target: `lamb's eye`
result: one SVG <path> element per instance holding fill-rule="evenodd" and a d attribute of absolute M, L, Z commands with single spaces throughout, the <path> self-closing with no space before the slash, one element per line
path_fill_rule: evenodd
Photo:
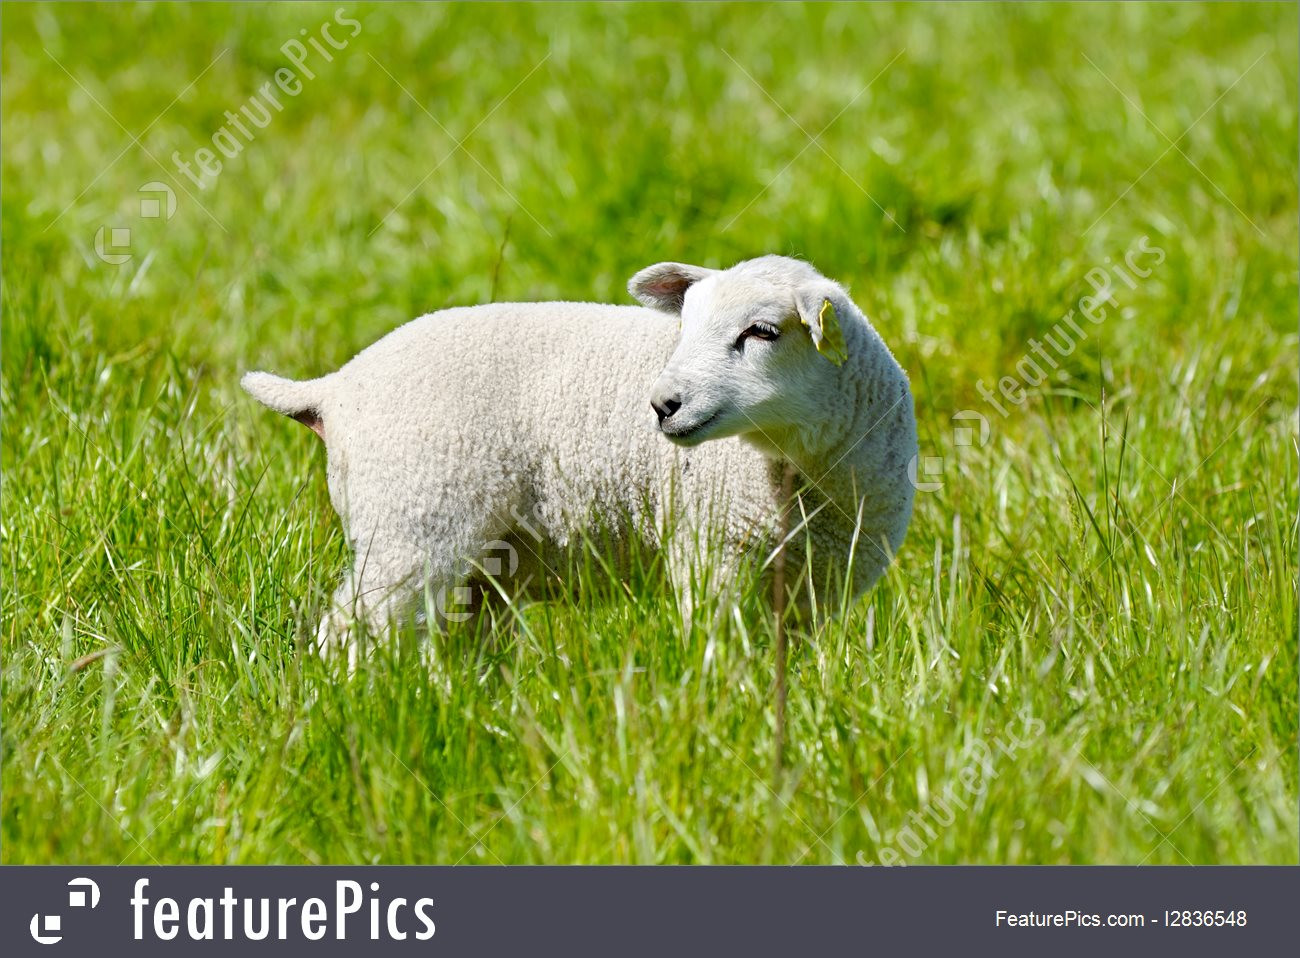
<path fill-rule="evenodd" d="M 780 337 L 779 329 L 763 323 L 757 323 L 750 326 L 741 333 L 736 342 L 736 348 L 740 349 L 747 338 L 753 338 L 765 341 L 773 341 Z"/>

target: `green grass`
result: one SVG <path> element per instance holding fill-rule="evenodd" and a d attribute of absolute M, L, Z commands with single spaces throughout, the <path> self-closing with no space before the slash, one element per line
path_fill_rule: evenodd
<path fill-rule="evenodd" d="M 364 29 L 268 124 L 205 192 L 185 182 L 172 220 L 139 218 L 136 192 L 177 149 L 189 157 L 286 62 L 278 46 L 331 18 L 335 6 L 3 4 L 3 861 L 8 862 L 664 862 L 1295 863 L 1297 859 L 1297 9 L 1291 5 L 349 7 Z M 573 592 L 504 610 L 490 629 L 455 628 L 423 659 L 409 637 L 393 642 L 348 683 L 304 651 L 303 640 L 346 559 L 313 435 L 256 406 L 236 388 L 244 368 L 318 375 L 411 316 L 455 303 L 557 298 L 626 302 L 625 278 L 659 259 L 722 265 L 765 251 L 801 255 L 849 285 L 912 377 L 924 455 L 943 458 L 942 487 L 920 494 L 908 542 L 888 577 L 843 618 L 791 647 L 784 771 L 774 771 L 773 622 L 751 589 L 719 634 L 683 633 L 659 563 L 613 582 L 590 553 L 562 572 Z M 1115 262 L 1143 235 L 1166 256 L 1134 290 L 1119 284 L 1105 320 L 1004 418 L 983 398 L 1090 289 L 1086 274 Z M 113 267 L 94 256 L 94 232 L 103 225 L 131 227 L 133 259 Z M 961 447 L 951 416 L 967 408 L 989 417 L 988 442 Z"/>

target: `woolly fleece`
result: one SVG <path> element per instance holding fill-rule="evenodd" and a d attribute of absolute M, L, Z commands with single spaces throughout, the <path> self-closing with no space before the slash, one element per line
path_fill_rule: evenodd
<path fill-rule="evenodd" d="M 413 320 L 371 345 L 333 374 L 298 383 L 259 371 L 244 375 L 242 385 L 256 400 L 319 431 L 326 445 L 328 489 L 356 558 L 317 633 L 321 652 L 341 644 L 356 665 L 355 622 L 373 634 L 414 609 L 427 589 L 441 618 L 456 617 L 465 584 L 487 570 L 509 587 L 549 572 L 597 520 L 605 532 L 638 532 L 663 548 L 686 616 L 703 588 L 719 594 L 734 562 L 747 551 L 764 559 L 778 538 L 783 464 L 791 462 L 798 476 L 787 567 L 808 558 L 819 606 L 835 608 L 846 587 L 852 597 L 872 586 L 902 544 L 914 498 L 907 468 L 918 448 L 907 377 L 845 290 L 800 261 L 770 255 L 721 271 L 664 263 L 640 272 L 628 288 L 652 308 L 567 302 L 494 304 L 444 310 Z M 838 367 L 815 350 L 822 333 L 814 315 L 830 301 L 849 355 Z M 672 436 L 673 422 L 710 403 L 725 411 L 696 435 Z M 674 390 L 683 407 L 660 426 L 648 400 Z M 781 326 L 775 343 L 736 338 L 756 318 Z M 704 571 L 705 555 L 722 558 Z"/>

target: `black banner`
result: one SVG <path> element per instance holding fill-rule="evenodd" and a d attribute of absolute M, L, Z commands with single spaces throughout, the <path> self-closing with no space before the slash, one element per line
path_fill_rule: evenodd
<path fill-rule="evenodd" d="M 1289 867 L 1026 867 L 803 867 L 152 867 L 0 867 L 6 954 L 206 954 L 282 953 L 331 955 L 374 954 L 474 955 L 513 952 L 576 955 L 806 954 L 827 951 L 938 954 L 959 948 L 996 949 L 1000 955 L 1148 955 L 1256 954 L 1294 947 L 1293 917 L 1300 897 L 1300 869 Z"/>

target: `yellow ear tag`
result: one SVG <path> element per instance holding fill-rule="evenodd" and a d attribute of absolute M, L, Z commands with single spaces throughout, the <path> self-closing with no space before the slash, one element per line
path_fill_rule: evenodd
<path fill-rule="evenodd" d="M 815 345 L 818 351 L 834 365 L 838 367 L 844 363 L 847 358 L 847 351 L 842 333 L 834 307 L 829 299 L 825 299 L 819 314 L 820 337 L 815 337 Z"/>

